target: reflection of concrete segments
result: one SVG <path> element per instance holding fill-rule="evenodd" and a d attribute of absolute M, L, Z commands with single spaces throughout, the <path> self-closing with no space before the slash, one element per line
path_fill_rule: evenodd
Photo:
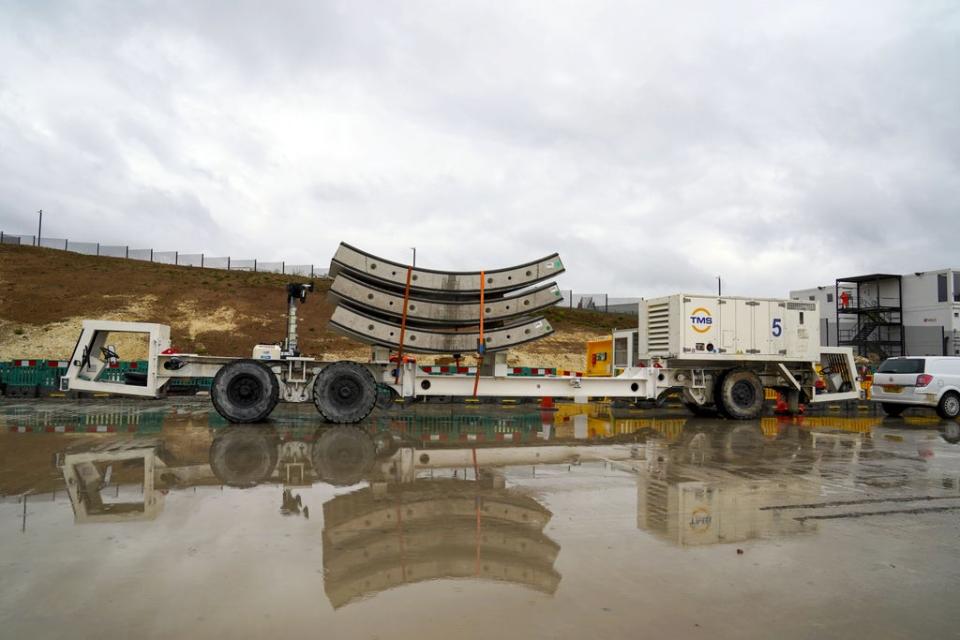
<path fill-rule="evenodd" d="M 379 562 L 382 557 L 390 558 L 404 554 L 418 554 L 432 557 L 436 552 L 451 549 L 468 548 L 474 553 L 478 541 L 484 552 L 513 555 L 524 558 L 526 563 L 552 566 L 561 547 L 537 528 L 507 524 L 481 516 L 478 538 L 476 517 L 445 517 L 436 520 L 405 522 L 385 529 L 373 528 L 349 537 L 324 534 L 325 551 L 324 564 L 328 573 L 345 574 L 352 572 L 356 566 Z"/>
<path fill-rule="evenodd" d="M 550 565 L 532 563 L 521 557 L 480 549 L 478 563 L 476 546 L 438 550 L 429 556 L 413 555 L 399 555 L 392 558 L 380 558 L 380 562 L 361 565 L 354 571 L 344 575 L 326 575 L 324 582 L 325 591 L 333 607 L 338 608 L 358 599 L 406 584 L 438 579 L 475 578 L 507 582 L 528 587 L 547 594 L 554 594 L 562 576 Z"/>
<path fill-rule="evenodd" d="M 481 518 L 496 522 L 542 529 L 550 518 L 550 513 L 532 499 L 527 503 L 507 497 L 485 494 L 475 498 L 471 496 L 439 496 L 409 500 L 405 498 L 401 504 L 391 501 L 373 501 L 365 506 L 357 505 L 361 510 L 351 515 L 340 511 L 340 518 L 332 517 L 330 502 L 324 505 L 325 523 L 325 535 L 336 543 L 365 534 L 371 530 L 388 530 L 401 521 L 409 525 L 446 518 L 476 518 L 478 502 Z"/>
<path fill-rule="evenodd" d="M 407 266 L 379 258 L 342 242 L 331 262 L 330 275 L 335 276 L 344 269 L 369 280 L 375 280 L 390 288 L 403 290 L 406 284 Z M 554 277 L 565 270 L 558 254 L 554 254 L 539 260 L 509 268 L 485 271 L 485 293 L 496 294 L 517 290 Z M 453 296 L 459 295 L 476 296 L 480 291 L 480 272 L 453 272 L 414 268 L 411 275 L 411 291 L 416 291 Z"/>
<path fill-rule="evenodd" d="M 399 347 L 400 323 L 392 324 L 341 306 L 334 311 L 330 321 L 331 327 L 339 332 L 367 343 L 393 348 Z M 404 351 L 412 353 L 468 353 L 476 350 L 479 332 L 447 333 L 407 327 L 404 342 Z M 523 322 L 485 331 L 486 350 L 492 352 L 506 349 L 553 334 L 553 329 L 549 322 L 541 317 Z"/>
<path fill-rule="evenodd" d="M 420 522 L 450 517 L 475 518 L 478 505 L 482 519 L 504 523 L 542 529 L 551 518 L 552 513 L 532 498 L 503 489 L 479 488 L 475 483 L 456 480 L 427 480 L 421 479 L 410 485 L 390 486 L 386 498 L 377 499 L 369 488 L 338 496 L 324 504 L 324 534 L 336 543 L 375 530 L 385 530 L 396 526 L 398 521 L 410 526 Z"/>
<path fill-rule="evenodd" d="M 561 548 L 541 531 L 553 514 L 532 498 L 503 488 L 484 488 L 471 481 L 439 480 L 416 480 L 412 485 L 388 486 L 386 495 L 376 494 L 369 488 L 338 496 L 324 504 L 323 551 L 326 593 L 335 609 L 357 599 L 405 584 L 441 578 L 476 578 L 509 582 L 552 594 L 559 584 L 560 576 L 553 566 Z"/>
<path fill-rule="evenodd" d="M 352 306 L 371 312 L 401 318 L 403 311 L 403 295 L 372 286 L 355 279 L 344 273 L 339 273 L 333 283 L 329 292 Z M 407 308 L 407 322 L 414 324 L 422 323 L 452 326 L 466 326 L 479 324 L 479 301 L 451 301 L 439 302 L 411 296 Z M 555 283 L 549 283 L 515 296 L 488 300 L 484 306 L 484 318 L 486 322 L 495 322 L 538 311 L 556 304 L 562 300 L 562 295 Z"/>

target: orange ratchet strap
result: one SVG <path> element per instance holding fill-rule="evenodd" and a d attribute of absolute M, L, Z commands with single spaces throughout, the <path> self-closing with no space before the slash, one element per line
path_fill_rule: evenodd
<path fill-rule="evenodd" d="M 412 271 L 412 266 L 407 268 L 405 291 L 403 301 L 403 305 L 399 343 L 396 374 L 395 379 L 395 383 L 399 383 L 400 369 L 403 364 L 403 350 L 408 309 Z"/>
<path fill-rule="evenodd" d="M 480 271 L 480 296 L 479 321 L 478 358 L 477 366 L 473 390 L 473 397 L 476 398 L 477 394 L 481 368 L 483 363 L 485 351 L 484 330 L 485 285 L 485 271 Z"/>

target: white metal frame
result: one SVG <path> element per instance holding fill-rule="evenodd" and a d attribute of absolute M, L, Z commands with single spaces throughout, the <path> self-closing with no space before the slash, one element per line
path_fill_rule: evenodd
<path fill-rule="evenodd" d="M 734 366 L 747 366 L 757 371 L 768 386 L 783 386 L 806 392 L 812 402 L 859 399 L 860 389 L 852 352 L 848 347 L 821 347 L 820 358 L 843 363 L 844 372 L 836 375 L 851 383 L 852 391 L 815 394 L 812 388 L 802 389 L 790 371 L 799 365 L 814 369 L 816 363 L 748 357 L 709 361 L 686 359 L 664 361 L 662 366 L 630 367 L 613 377 L 546 376 L 528 377 L 510 376 L 504 352 L 494 354 L 483 375 L 459 374 L 437 376 L 424 373 L 413 360 L 391 364 L 387 350 L 374 348 L 371 360 L 366 365 L 380 383 L 390 387 L 401 396 L 561 397 L 584 403 L 592 397 L 636 399 L 656 399 L 670 389 L 682 388 L 698 402 L 706 402 L 710 397 L 712 372 Z M 139 397 L 157 397 L 163 394 L 168 380 L 175 377 L 214 377 L 221 367 L 238 358 L 162 353 L 170 347 L 170 328 L 162 324 L 90 320 L 84 320 L 82 332 L 61 385 L 62 390 L 95 391 Z M 108 364 L 100 355 L 109 333 L 144 333 L 150 338 L 146 386 L 95 381 Z M 291 357 L 278 360 L 264 360 L 281 382 L 281 398 L 289 403 L 311 401 L 313 377 L 328 363 L 305 357 Z"/>

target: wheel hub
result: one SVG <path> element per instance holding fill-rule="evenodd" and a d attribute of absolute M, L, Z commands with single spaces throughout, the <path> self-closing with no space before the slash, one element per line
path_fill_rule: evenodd
<path fill-rule="evenodd" d="M 737 406 L 744 407 L 750 406 L 754 403 L 756 396 L 753 386 L 744 381 L 735 383 L 731 391 L 732 398 Z"/>
<path fill-rule="evenodd" d="M 356 403 L 357 399 L 361 397 L 362 390 L 360 385 L 354 378 L 343 376 L 334 381 L 333 388 L 333 399 L 336 404 L 341 407 L 349 407 Z"/>
<path fill-rule="evenodd" d="M 262 386 L 259 380 L 252 376 L 248 375 L 240 375 L 230 382 L 227 391 L 228 396 L 233 403 L 242 407 L 249 407 L 256 403 L 260 398 L 262 394 Z"/>
<path fill-rule="evenodd" d="M 944 406 L 947 413 L 951 415 L 957 415 L 960 411 L 960 401 L 955 397 L 951 396 L 946 399 Z"/>

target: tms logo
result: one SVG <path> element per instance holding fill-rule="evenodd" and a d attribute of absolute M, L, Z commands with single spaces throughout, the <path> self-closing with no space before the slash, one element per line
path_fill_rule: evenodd
<path fill-rule="evenodd" d="M 700 333 L 706 333 L 711 329 L 713 320 L 710 311 L 705 308 L 700 307 L 693 311 L 690 316 L 691 325 L 694 330 Z"/>
<path fill-rule="evenodd" d="M 693 531 L 700 532 L 706 531 L 710 526 L 712 522 L 712 518 L 708 510 L 703 507 L 699 507 L 692 512 L 688 525 Z"/>

